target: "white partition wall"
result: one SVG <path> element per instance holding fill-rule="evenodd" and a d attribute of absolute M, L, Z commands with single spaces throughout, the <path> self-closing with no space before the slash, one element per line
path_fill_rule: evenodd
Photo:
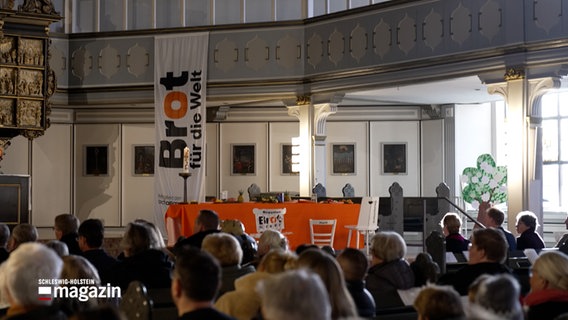
<path fill-rule="evenodd" d="M 52 227 L 53 225 L 55 216 L 62 213 L 73 213 L 72 206 L 72 197 L 73 151 L 72 142 L 73 126 L 70 124 L 52 124 L 50 128 L 46 131 L 45 135 L 33 140 L 32 163 L 32 223 L 37 227 Z"/>
<path fill-rule="evenodd" d="M 219 158 L 218 154 L 219 144 L 219 137 L 218 133 L 219 123 L 207 123 L 206 128 L 206 157 L 205 161 L 206 169 L 206 175 L 205 179 L 206 187 L 206 196 L 217 196 L 218 192 L 218 184 L 219 180 L 218 176 Z"/>
<path fill-rule="evenodd" d="M 419 127 L 419 121 L 380 121 L 380 122 L 370 122 L 370 168 L 371 190 L 371 195 L 389 196 L 388 190 L 392 183 L 397 182 L 401 185 L 405 196 L 420 196 L 420 188 Z M 385 160 L 393 159 L 394 155 L 390 154 L 383 154 L 383 148 L 391 146 L 398 150 L 404 145 L 407 152 L 404 158 L 399 161 L 404 161 L 405 168 L 403 173 L 399 167 L 388 165 L 386 172 L 384 171 Z"/>
<path fill-rule="evenodd" d="M 421 170 L 422 176 L 422 192 L 421 196 L 429 197 L 433 197 L 437 196 L 436 192 L 436 188 L 440 183 L 445 181 L 444 172 L 445 163 L 444 162 L 444 119 L 438 119 L 436 120 L 421 121 L 421 152 L 422 166 Z"/>
<path fill-rule="evenodd" d="M 106 226 L 119 226 L 121 222 L 120 215 L 120 201 L 121 195 L 120 191 L 121 155 L 120 124 L 80 124 L 75 126 L 75 188 L 76 192 L 75 197 L 75 213 L 81 221 L 91 218 L 96 218 L 104 220 Z M 108 148 L 108 166 L 105 174 L 89 174 L 85 169 L 86 161 L 87 157 L 85 155 L 87 147 L 106 147 Z"/>
<path fill-rule="evenodd" d="M 220 126 L 220 149 L 219 153 L 220 165 L 220 190 L 224 190 L 228 191 L 228 197 L 237 197 L 239 189 L 245 191 L 252 183 L 256 183 L 260 187 L 261 191 L 266 191 L 268 186 L 268 180 L 267 176 L 268 170 L 267 166 L 268 150 L 268 123 L 262 122 L 260 123 L 222 123 Z M 254 146 L 254 173 L 236 173 L 232 172 L 234 156 L 232 148 L 246 148 L 250 146 Z M 246 193 L 244 198 L 247 199 Z"/>
<path fill-rule="evenodd" d="M 288 148 L 291 144 L 291 138 L 299 135 L 299 122 L 276 122 L 269 125 L 270 140 L 269 147 L 269 160 L 268 164 L 269 168 L 269 191 L 284 191 L 299 192 L 299 175 L 297 174 L 290 173 L 282 167 L 284 161 L 283 148 Z"/>
<path fill-rule="evenodd" d="M 18 136 L 10 139 L 10 146 L 6 149 L 2 160 L 0 163 L 0 172 L 7 174 L 30 174 L 29 169 L 29 140 L 22 136 Z"/>
<path fill-rule="evenodd" d="M 154 177 L 143 167 L 146 155 L 145 151 L 148 146 L 154 148 L 155 142 L 154 124 L 124 124 L 122 127 L 122 181 L 121 185 L 122 195 L 121 208 L 122 206 L 121 225 L 124 226 L 138 218 L 145 219 L 156 223 L 153 209 Z"/>
<path fill-rule="evenodd" d="M 326 152 L 327 164 L 326 192 L 328 197 L 342 197 L 342 189 L 346 183 L 350 183 L 354 188 L 356 196 L 360 197 L 368 195 L 369 171 L 369 167 L 368 146 L 369 148 L 368 122 L 334 122 L 328 121 L 327 124 Z M 350 174 L 350 169 L 334 168 L 333 163 L 334 156 L 333 147 L 335 144 L 337 149 L 344 145 L 348 148 L 352 145 L 354 146 L 354 158 L 355 162 L 353 167 L 354 172 Z"/>

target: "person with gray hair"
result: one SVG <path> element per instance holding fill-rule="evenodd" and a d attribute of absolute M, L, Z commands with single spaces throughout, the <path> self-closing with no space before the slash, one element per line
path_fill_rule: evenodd
<path fill-rule="evenodd" d="M 257 255 L 255 259 L 247 264 L 245 265 L 251 265 L 256 268 L 262 259 L 269 251 L 274 250 L 282 250 L 289 251 L 289 245 L 288 240 L 281 232 L 272 229 L 268 229 L 263 232 L 260 237 L 258 242 L 257 251 Z"/>
<path fill-rule="evenodd" d="M 278 274 L 259 283 L 257 288 L 261 301 L 261 312 L 264 319 L 276 320 L 303 319 L 331 320 L 331 308 L 326 288 L 321 279 L 318 275 L 305 269 L 299 269 Z"/>
<path fill-rule="evenodd" d="M 8 241 L 10 237 L 10 231 L 7 225 L 3 223 L 0 223 L 0 264 L 6 260 L 8 259 L 9 253 L 8 249 L 7 248 Z"/>
<path fill-rule="evenodd" d="M 470 319 L 485 319 L 489 320 L 493 319 L 514 320 L 522 320 L 524 317 L 520 301 L 520 285 L 516 279 L 511 275 L 507 274 L 485 275 L 479 282 L 473 300 L 468 309 L 468 315 Z"/>
<path fill-rule="evenodd" d="M 58 256 L 62 258 L 69 255 L 69 251 L 67 246 L 64 242 L 57 240 L 51 240 L 46 243 L 46 246 L 50 248 L 55 251 L 58 255 Z"/>
<path fill-rule="evenodd" d="M 535 249 L 538 252 L 546 246 L 542 238 L 536 231 L 539 226 L 538 220 L 536 216 L 533 212 L 527 211 L 523 211 L 518 213 L 516 219 L 516 228 L 518 233 L 521 234 L 517 238 L 517 250 L 523 250 L 529 248 Z"/>
<path fill-rule="evenodd" d="M 23 223 L 16 226 L 12 231 L 12 233 L 8 242 L 8 249 L 11 253 L 22 244 L 28 242 L 33 242 L 37 241 L 38 236 L 38 232 L 35 226 L 25 223 Z"/>
<path fill-rule="evenodd" d="M 414 286 L 414 275 L 412 270 L 405 258 L 407 248 L 403 239 L 398 233 L 390 231 L 382 231 L 375 234 L 371 240 L 371 264 L 366 281 L 366 287 L 374 298 L 377 309 L 402 306 L 403 304 L 398 295 L 397 290 L 405 290 Z"/>
<path fill-rule="evenodd" d="M 58 279 L 63 266 L 63 262 L 54 251 L 39 243 L 22 243 L 17 249 L 13 251 L 3 267 L 3 272 L 11 276 L 4 277 L 2 291 L 10 305 L 5 319 L 52 320 L 66 319 L 66 316 L 59 309 L 52 306 L 52 299 L 40 299 L 38 284 L 40 279 Z"/>
<path fill-rule="evenodd" d="M 524 299 L 523 303 L 527 310 L 526 320 L 537 319 L 553 319 L 561 314 L 568 313 L 568 256 L 561 252 L 557 251 L 543 252 L 536 260 L 533 265 L 530 280 L 530 285 L 531 289 L 528 295 Z"/>

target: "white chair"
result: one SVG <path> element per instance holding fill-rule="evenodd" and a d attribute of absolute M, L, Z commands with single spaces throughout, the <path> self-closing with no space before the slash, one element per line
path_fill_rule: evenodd
<path fill-rule="evenodd" d="M 357 225 L 346 225 L 345 228 L 349 229 L 347 247 L 350 247 L 351 240 L 352 236 L 352 232 L 355 231 L 356 235 L 356 248 L 359 249 L 359 241 L 360 235 L 364 235 L 364 244 L 366 251 L 367 257 L 369 254 L 369 250 L 368 245 L 370 238 L 375 232 L 378 227 L 378 217 L 379 201 L 379 197 L 363 197 L 361 203 Z"/>
<path fill-rule="evenodd" d="M 327 245 L 333 247 L 337 219 L 323 220 L 311 219 L 309 220 L 310 228 L 310 235 L 311 243 L 317 245 L 321 247 Z"/>

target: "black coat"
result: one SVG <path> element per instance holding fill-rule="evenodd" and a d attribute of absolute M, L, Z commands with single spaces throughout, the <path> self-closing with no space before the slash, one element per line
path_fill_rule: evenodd
<path fill-rule="evenodd" d="M 140 281 L 148 288 L 169 288 L 171 285 L 171 278 L 170 274 L 173 268 L 173 264 L 166 253 L 160 250 L 150 249 L 126 258 L 116 264 L 111 273 L 111 284 L 120 286 L 124 290 L 128 287 L 129 283 L 136 280 Z"/>
<path fill-rule="evenodd" d="M 71 233 L 69 234 L 63 235 L 60 240 L 60 241 L 65 243 L 66 244 L 68 248 L 69 254 L 76 255 L 82 255 L 82 252 L 79 246 L 78 241 L 78 234 L 76 233 Z"/>
<path fill-rule="evenodd" d="M 517 239 L 517 250 L 523 250 L 529 248 L 535 249 L 538 252 L 545 247 L 544 240 L 534 231 L 530 229 L 523 232 Z"/>
<path fill-rule="evenodd" d="M 499 263 L 486 262 L 468 265 L 452 273 L 447 273 L 440 277 L 438 284 L 445 285 L 452 285 L 460 295 L 468 295 L 469 286 L 482 274 L 490 274 L 490 275 L 506 273 L 511 273 L 510 269 L 504 265 Z"/>
<path fill-rule="evenodd" d="M 93 264 L 93 265 L 97 270 L 99 274 L 101 280 L 101 284 L 105 285 L 107 283 L 111 281 L 111 274 L 112 270 L 118 262 L 117 260 L 109 255 L 102 249 L 91 249 L 83 252 L 83 257 Z"/>
<path fill-rule="evenodd" d="M 358 314 L 361 318 L 374 318 L 375 316 L 376 309 L 374 300 L 371 294 L 365 287 L 365 283 L 362 281 L 346 281 L 347 288 L 353 299 L 357 308 Z"/>

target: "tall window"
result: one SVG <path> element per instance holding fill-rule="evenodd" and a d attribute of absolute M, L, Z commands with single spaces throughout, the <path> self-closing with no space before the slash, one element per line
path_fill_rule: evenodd
<path fill-rule="evenodd" d="M 543 206 L 545 210 L 550 211 L 560 210 L 564 211 L 568 209 L 568 105 L 568 92 L 561 93 L 549 93 L 543 96 L 541 101 L 542 113 L 542 126 L 543 137 L 542 141 L 543 155 Z"/>

